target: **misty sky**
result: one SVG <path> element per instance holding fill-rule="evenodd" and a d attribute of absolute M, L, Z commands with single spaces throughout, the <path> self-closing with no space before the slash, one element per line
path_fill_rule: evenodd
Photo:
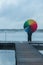
<path fill-rule="evenodd" d="M 24 22 L 28 19 L 32 19 L 36 20 L 38 24 L 38 28 L 42 28 L 43 30 L 43 0 L 0 0 L 0 28 L 6 28 L 10 29 L 8 28 L 13 29 L 11 28 L 16 29 L 14 28 L 18 29 L 23 28 L 23 26 Z"/>

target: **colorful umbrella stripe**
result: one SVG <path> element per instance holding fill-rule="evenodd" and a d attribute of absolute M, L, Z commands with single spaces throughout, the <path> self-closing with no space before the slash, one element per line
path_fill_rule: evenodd
<path fill-rule="evenodd" d="M 35 21 L 31 19 L 27 20 L 24 24 L 24 29 L 30 26 L 33 33 L 34 32 L 37 30 L 37 25 L 36 21 Z M 29 29 L 30 28 L 26 29 L 29 30 Z M 26 30 L 26 32 L 27 32 L 27 31 Z"/>

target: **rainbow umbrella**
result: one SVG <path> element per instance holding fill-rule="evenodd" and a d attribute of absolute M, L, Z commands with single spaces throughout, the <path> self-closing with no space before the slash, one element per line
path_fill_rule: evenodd
<path fill-rule="evenodd" d="M 29 31 L 30 28 L 32 32 L 35 32 L 37 29 L 37 25 L 36 21 L 35 21 L 31 19 L 27 20 L 24 24 L 24 28 L 26 32 L 29 32 Z M 27 31 L 27 30 L 28 30 L 28 31 Z"/>

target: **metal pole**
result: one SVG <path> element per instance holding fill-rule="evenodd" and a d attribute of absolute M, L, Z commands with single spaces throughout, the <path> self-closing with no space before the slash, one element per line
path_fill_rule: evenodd
<path fill-rule="evenodd" d="M 5 32 L 5 43 L 6 41 L 6 30 Z"/>

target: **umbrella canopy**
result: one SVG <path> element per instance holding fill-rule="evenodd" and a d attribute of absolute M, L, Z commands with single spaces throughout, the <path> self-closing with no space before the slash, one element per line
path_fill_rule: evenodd
<path fill-rule="evenodd" d="M 27 32 L 31 32 L 31 30 L 30 26 L 29 26 L 25 28 L 26 33 Z"/>
<path fill-rule="evenodd" d="M 32 32 L 35 32 L 37 29 L 37 25 L 36 21 L 35 21 L 31 19 L 27 20 L 24 24 L 24 29 L 30 30 L 28 29 L 30 28 Z M 29 26 L 30 26 L 30 27 L 29 28 Z M 27 32 L 27 31 L 26 30 L 26 32 Z"/>

